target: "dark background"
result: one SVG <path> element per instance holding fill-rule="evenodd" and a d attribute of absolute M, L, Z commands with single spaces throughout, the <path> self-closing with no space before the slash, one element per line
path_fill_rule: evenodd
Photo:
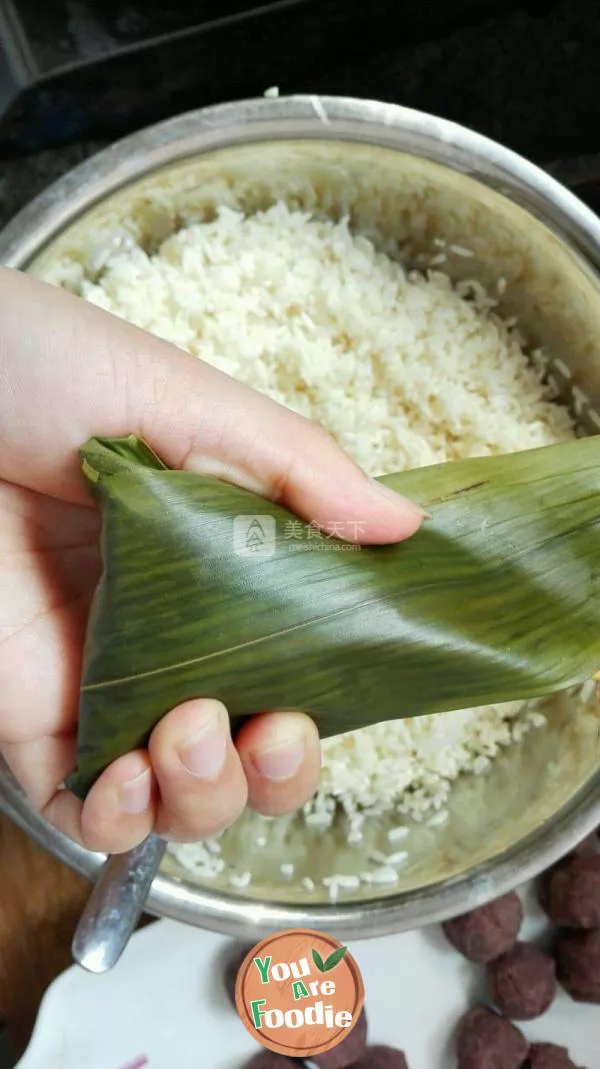
<path fill-rule="evenodd" d="M 262 94 L 269 85 L 278 85 L 281 93 L 316 92 L 378 98 L 437 113 L 484 132 L 554 171 L 567 182 L 597 177 L 600 164 L 600 0 L 503 0 L 362 0 L 264 0 L 260 12 L 247 12 L 256 0 L 174 0 L 170 5 L 112 0 L 0 0 L 0 225 L 50 181 L 111 140 L 145 124 L 202 104 Z"/>

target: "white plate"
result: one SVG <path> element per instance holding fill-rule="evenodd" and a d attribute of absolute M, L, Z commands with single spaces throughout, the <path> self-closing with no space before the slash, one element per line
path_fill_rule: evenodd
<path fill-rule="evenodd" d="M 138 932 L 115 971 L 97 978 L 74 967 L 57 979 L 45 996 L 29 1048 L 16 1069 L 122 1069 L 143 1053 L 148 1059 L 148 1069 L 242 1069 L 245 1060 L 259 1049 L 245 1030 L 224 995 L 222 985 L 223 960 L 231 942 L 222 936 L 163 920 Z M 350 949 L 360 965 L 365 983 L 370 1042 L 388 1043 L 405 1050 L 410 1069 L 455 1069 L 453 1038 L 458 1018 L 484 993 L 483 970 L 465 961 L 447 945 L 439 927 L 351 944 Z M 562 991 L 547 1014 L 522 1028 L 529 1039 L 551 1041 L 568 1047 L 575 1064 L 590 1069 L 600 1069 L 600 1007 L 573 1003 Z M 527 916 L 523 936 L 544 943 L 549 934 L 530 890 L 525 893 Z"/>

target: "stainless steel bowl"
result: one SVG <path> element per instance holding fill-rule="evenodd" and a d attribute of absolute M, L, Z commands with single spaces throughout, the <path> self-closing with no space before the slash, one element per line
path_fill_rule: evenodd
<path fill-rule="evenodd" d="M 379 102 L 302 97 L 241 102 L 191 113 L 150 128 L 121 141 L 68 174 L 25 209 L 0 236 L 0 261 L 76 289 L 79 276 L 100 270 L 103 245 L 123 234 L 123 221 L 149 248 L 182 222 L 208 217 L 222 201 L 252 211 L 278 199 L 336 217 L 348 213 L 353 226 L 369 231 L 385 247 L 417 263 L 438 236 L 473 250 L 471 258 L 449 252 L 445 268 L 456 278 L 475 278 L 492 287 L 501 276 L 508 283 L 502 303 L 505 314 L 518 316 L 526 344 L 548 346 L 554 376 L 577 415 L 582 433 L 600 430 L 600 222 L 584 205 L 545 173 L 495 143 L 443 120 Z M 485 777 L 465 777 L 456 784 L 444 828 L 414 827 L 408 859 L 395 889 L 360 890 L 331 905 L 318 887 L 311 895 L 278 879 L 279 848 L 266 851 L 249 889 L 234 894 L 224 881 L 201 885 L 171 857 L 154 883 L 148 904 L 150 912 L 233 934 L 254 934 L 299 925 L 323 928 L 344 938 L 361 938 L 436 921 L 476 906 L 534 876 L 600 824 L 600 709 L 596 700 L 584 706 L 568 694 L 547 703 L 548 725 L 505 752 Z M 371 822 L 358 853 L 333 832 L 318 834 L 293 821 L 282 830 L 286 852 L 295 858 L 297 876 L 323 873 L 335 851 L 336 867 L 354 866 L 385 839 L 386 821 Z M 38 841 L 78 871 L 93 877 L 103 859 L 72 844 L 38 817 L 9 775 L 0 784 L 0 805 Z M 252 817 L 246 817 L 225 837 L 224 854 L 242 863 L 253 853 Z"/>

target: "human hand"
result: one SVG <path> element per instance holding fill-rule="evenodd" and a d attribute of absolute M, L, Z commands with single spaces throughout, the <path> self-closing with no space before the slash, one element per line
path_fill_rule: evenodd
<path fill-rule="evenodd" d="M 152 830 L 178 841 L 197 841 L 232 823 L 247 804 L 270 816 L 294 810 L 308 799 L 316 787 L 320 765 L 318 732 L 304 713 L 266 713 L 250 719 L 232 742 L 226 710 L 217 700 L 188 701 L 165 716 L 152 734 L 148 748 L 121 757 L 102 774 L 83 804 L 60 785 L 75 763 L 76 721 L 84 636 L 91 597 L 100 575 L 99 518 L 80 471 L 78 449 L 90 436 L 121 436 L 132 433 L 144 438 L 169 466 L 214 475 L 279 502 L 304 519 L 326 525 L 368 516 L 361 543 L 391 543 L 409 536 L 420 526 L 422 514 L 415 506 L 368 479 L 321 429 L 188 355 L 73 296 L 18 273 L 0 268 L 0 748 L 13 772 L 46 819 L 89 849 L 114 853 L 132 848 Z"/>

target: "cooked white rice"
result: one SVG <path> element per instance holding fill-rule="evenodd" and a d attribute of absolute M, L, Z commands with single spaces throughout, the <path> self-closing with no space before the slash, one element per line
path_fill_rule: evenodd
<path fill-rule="evenodd" d="M 132 240 L 109 253 L 97 281 L 84 281 L 80 293 L 90 301 L 170 341 L 300 413 L 322 423 L 366 471 L 375 475 L 463 457 L 507 453 L 570 439 L 575 434 L 566 410 L 552 403 L 551 387 L 543 381 L 542 361 L 527 360 L 514 323 L 506 323 L 495 313 L 496 301 L 477 282 L 454 285 L 440 269 L 408 273 L 365 238 L 351 233 L 346 222 L 320 221 L 280 204 L 250 217 L 224 208 L 215 220 L 182 228 L 150 256 Z M 324 742 L 321 789 L 304 811 L 309 824 L 328 824 L 339 802 L 350 816 L 350 841 L 360 841 L 363 812 L 397 811 L 441 827 L 452 782 L 463 772 L 484 773 L 499 751 L 545 720 L 532 704 L 512 703 L 374 726 Z M 392 881 L 396 876 L 388 858 L 376 879 Z M 433 260 L 440 261 L 443 238 L 432 249 Z M 498 279 L 497 297 L 505 293 L 506 279 Z M 453 252 L 467 258 L 470 250 L 456 246 Z M 239 886 L 247 886 L 247 873 L 236 878 Z M 404 834 L 401 817 L 396 838 Z"/>

